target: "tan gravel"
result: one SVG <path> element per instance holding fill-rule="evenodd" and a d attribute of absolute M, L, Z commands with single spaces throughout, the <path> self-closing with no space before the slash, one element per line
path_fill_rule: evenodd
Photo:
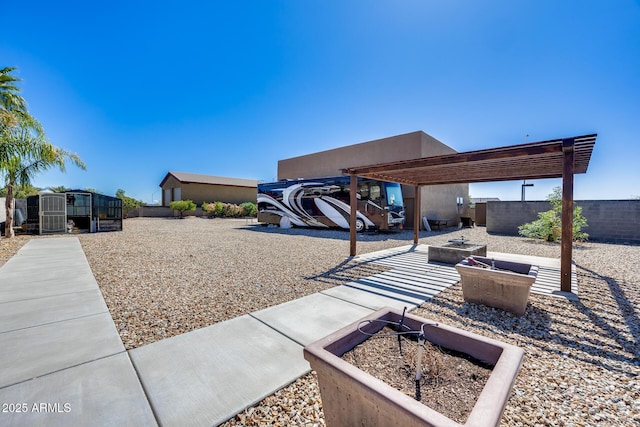
<path fill-rule="evenodd" d="M 287 301 L 379 271 L 380 267 L 346 261 L 349 249 L 348 232 L 340 231 L 267 228 L 249 224 L 245 220 L 177 219 L 136 219 L 125 220 L 123 232 L 103 233 L 79 236 L 88 259 L 126 347 L 132 348 Z M 501 423 L 506 426 L 537 425 L 579 426 L 587 425 L 616 426 L 640 426 L 640 247 L 587 242 L 574 248 L 580 292 L 578 302 L 532 294 L 526 314 L 522 318 L 494 309 L 463 302 L 459 285 L 452 287 L 416 310 L 417 314 L 521 346 L 525 351 L 526 357 Z M 224 426 L 324 426 L 322 406 L 315 374 L 311 373 L 228 421 Z M 488 235 L 483 227 L 458 231 L 421 233 L 420 243 L 437 244 L 463 235 L 472 241 L 488 243 L 488 250 L 559 258 L 560 246 L 517 237 Z M 412 231 L 382 235 L 359 235 L 358 254 L 412 243 Z M 11 249 L 2 241 L 0 245 L 0 265 Z"/>
<path fill-rule="evenodd" d="M 307 230 L 264 227 L 244 220 L 214 219 L 188 217 L 184 219 L 155 219 L 139 218 L 124 220 L 124 231 L 78 235 L 84 250 L 126 348 L 130 349 L 308 295 L 341 283 L 350 278 L 374 274 L 381 269 L 373 265 L 347 266 L 344 262 L 349 252 L 348 232 L 329 230 L 311 233 Z M 381 236 L 363 236 L 362 250 L 370 251 L 407 243 L 398 239 L 398 235 Z M 339 279 L 343 271 L 349 276 L 343 280 Z"/>
<path fill-rule="evenodd" d="M 460 285 L 452 287 L 413 312 L 419 315 L 520 346 L 525 350 L 525 360 L 500 424 L 510 426 L 640 426 L 640 262 L 640 246 L 631 246 L 594 243 L 585 243 L 574 247 L 581 299 L 575 302 L 547 296 L 531 295 L 525 316 L 520 317 L 495 309 L 463 302 Z M 308 390 L 306 408 L 322 405 L 319 396 L 311 391 L 318 389 L 315 375 L 308 375 L 224 424 L 222 426 L 325 425 L 322 421 L 314 423 L 283 423 L 263 409 L 284 404 L 290 396 L 298 396 L 301 390 Z M 463 235 L 475 242 L 487 242 L 488 250 L 559 258 L 560 246 L 517 237 L 487 235 L 483 227 L 435 234 L 420 239 L 420 243 L 435 244 Z M 292 409 L 291 414 L 297 413 L 298 409 Z"/>
<path fill-rule="evenodd" d="M 5 238 L 5 236 L 0 236 L 0 267 L 6 263 L 10 258 L 14 256 L 21 247 L 29 240 L 30 236 L 16 236 L 10 239 Z"/>

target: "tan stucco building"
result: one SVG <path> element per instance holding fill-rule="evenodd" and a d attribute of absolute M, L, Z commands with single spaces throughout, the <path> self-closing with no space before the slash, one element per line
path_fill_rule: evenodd
<path fill-rule="evenodd" d="M 340 176 L 345 168 L 419 158 L 457 153 L 455 150 L 422 131 L 409 133 L 347 146 L 278 161 L 278 179 L 316 178 Z M 421 187 L 421 199 L 420 216 L 436 219 L 447 219 L 450 225 L 456 225 L 460 220 L 460 216 L 468 216 L 469 188 L 468 184 L 455 184 L 451 185 L 437 185 Z M 415 195 L 415 187 L 402 185 L 406 216 L 406 227 L 413 227 L 413 218 Z"/>
<path fill-rule="evenodd" d="M 224 177 L 178 172 L 168 172 L 160 184 L 162 191 L 162 206 L 169 206 L 170 202 L 178 200 L 191 200 L 198 206 L 205 202 L 212 202 L 217 201 L 238 204 L 246 202 L 256 202 L 257 186 L 258 181 L 254 180 Z"/>

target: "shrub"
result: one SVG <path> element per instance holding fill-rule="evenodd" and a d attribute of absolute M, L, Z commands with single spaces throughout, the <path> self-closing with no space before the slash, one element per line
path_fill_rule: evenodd
<path fill-rule="evenodd" d="M 218 201 L 214 202 L 215 207 L 213 211 L 214 215 L 217 216 L 221 216 L 223 215 L 223 211 L 224 205 L 222 202 Z"/>
<path fill-rule="evenodd" d="M 201 208 L 211 216 L 232 218 L 246 216 L 257 216 L 257 207 L 254 203 L 246 202 L 240 205 L 239 205 L 217 201 L 210 203 L 204 202 Z"/>
<path fill-rule="evenodd" d="M 243 211 L 242 207 L 239 206 L 234 204 L 227 203 L 223 203 L 222 214 L 223 217 L 240 217 L 243 215 Z"/>
<path fill-rule="evenodd" d="M 145 203 L 125 195 L 125 190 L 119 188 L 116 192 L 115 197 L 116 197 L 122 200 L 122 207 L 124 219 L 128 217 L 128 213 L 130 210 L 138 208 L 145 205 Z M 67 189 L 62 186 L 61 190 L 67 191 Z"/>
<path fill-rule="evenodd" d="M 244 216 L 255 217 L 257 216 L 257 207 L 255 203 L 250 202 L 246 202 L 239 205 L 242 207 Z"/>
<path fill-rule="evenodd" d="M 205 212 L 209 214 L 211 216 L 215 215 L 215 207 L 216 209 L 215 203 L 202 202 L 204 203 L 200 206 L 204 213 Z"/>
<path fill-rule="evenodd" d="M 518 229 L 520 235 L 531 238 L 540 239 L 551 242 L 559 241 L 562 233 L 561 229 L 562 223 L 561 219 L 562 205 L 561 187 L 554 187 L 553 192 L 547 198 L 552 205 L 552 209 L 538 214 L 538 219 L 530 223 L 521 225 Z M 582 241 L 587 240 L 588 234 L 581 231 L 583 227 L 588 227 L 586 219 L 582 214 L 582 207 L 575 206 L 573 215 L 572 239 L 575 241 Z"/>
<path fill-rule="evenodd" d="M 169 205 L 171 209 L 176 210 L 180 212 L 180 216 L 182 219 L 184 211 L 194 211 L 196 208 L 196 204 L 191 200 L 178 200 L 180 201 L 176 201 L 170 202 L 170 205 Z"/>

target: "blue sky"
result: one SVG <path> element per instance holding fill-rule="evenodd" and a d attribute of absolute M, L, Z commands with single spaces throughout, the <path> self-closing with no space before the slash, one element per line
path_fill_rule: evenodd
<path fill-rule="evenodd" d="M 87 164 L 88 171 L 49 172 L 34 179 L 37 186 L 89 187 L 112 196 L 120 187 L 130 196 L 149 202 L 160 198 L 159 183 L 169 170 L 272 181 L 277 175 L 277 160 L 422 129 L 459 152 L 592 133 L 599 134 L 588 172 L 575 178 L 575 199 L 626 199 L 640 196 L 638 156 L 640 128 L 640 0 L 559 1 L 555 0 L 419 1 L 217 1 L 57 2 L 25 0 L 4 5 L 0 46 L 0 66 L 16 66 L 31 112 L 41 120 L 52 143 L 79 154 Z M 520 200 L 521 181 L 470 185 L 470 196 Z M 561 180 L 538 180 L 526 191 L 528 200 L 544 199 Z"/>

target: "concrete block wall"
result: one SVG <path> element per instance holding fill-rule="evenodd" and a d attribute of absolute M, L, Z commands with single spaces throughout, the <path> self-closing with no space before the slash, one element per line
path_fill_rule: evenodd
<path fill-rule="evenodd" d="M 513 201 L 491 201 L 486 203 L 486 228 L 488 233 L 494 233 L 512 235 L 518 235 L 518 227 L 523 224 L 530 222 L 538 218 L 538 213 L 552 209 L 549 201 L 529 201 L 525 202 Z"/>
<path fill-rule="evenodd" d="M 574 202 L 574 206 L 581 206 L 583 215 L 587 220 L 588 227 L 583 230 L 589 234 L 589 241 L 603 241 L 621 243 L 640 243 L 640 200 L 580 200 Z M 547 201 L 531 201 L 527 202 L 511 201 L 489 201 L 487 205 L 487 232 L 511 235 L 518 235 L 518 226 L 530 222 L 538 218 L 538 213 L 550 210 L 552 205 Z"/>
<path fill-rule="evenodd" d="M 136 208 L 132 209 L 126 213 L 126 218 L 145 217 L 155 217 L 159 218 L 174 217 L 180 217 L 180 213 L 168 207 L 160 206 L 144 206 L 146 207 Z M 195 211 L 185 211 L 183 216 L 205 216 L 209 214 L 203 212 L 201 208 L 197 207 Z"/>

